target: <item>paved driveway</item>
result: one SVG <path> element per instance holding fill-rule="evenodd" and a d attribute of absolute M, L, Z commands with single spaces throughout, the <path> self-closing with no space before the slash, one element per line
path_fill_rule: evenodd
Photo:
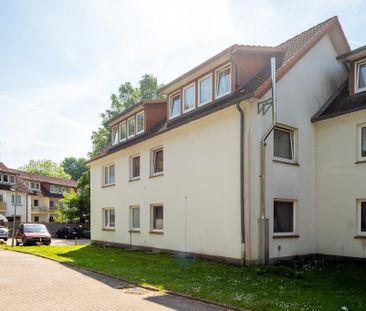
<path fill-rule="evenodd" d="M 214 305 L 207 304 L 180 297 L 142 289 L 117 280 L 80 269 L 70 268 L 56 262 L 30 255 L 0 250 L 0 310 L 4 311 L 8 310 L 27 311 L 35 310 L 39 311 L 60 310 L 64 311 L 75 310 L 147 310 L 151 311 L 160 310 L 201 310 L 206 311 L 211 310 L 218 311 L 223 309 Z"/>

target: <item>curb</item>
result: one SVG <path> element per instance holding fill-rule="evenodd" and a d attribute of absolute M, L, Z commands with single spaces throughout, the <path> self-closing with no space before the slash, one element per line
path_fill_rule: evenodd
<path fill-rule="evenodd" d="M 30 253 L 17 250 L 5 249 L 1 250 L 7 251 L 30 255 L 45 259 L 50 260 L 57 263 L 67 267 L 74 268 L 90 272 L 106 277 L 112 278 L 132 285 L 136 287 L 142 288 L 150 291 L 159 292 L 192 300 L 204 303 L 209 304 L 230 310 L 239 311 L 249 311 L 249 310 L 236 307 L 200 298 L 193 297 L 189 295 L 175 292 L 168 290 L 162 290 L 158 288 L 151 286 L 143 285 L 129 281 L 120 277 L 112 276 L 108 274 L 88 268 L 81 267 L 77 265 L 70 263 L 66 263 L 60 262 L 54 259 L 37 254 Z"/>

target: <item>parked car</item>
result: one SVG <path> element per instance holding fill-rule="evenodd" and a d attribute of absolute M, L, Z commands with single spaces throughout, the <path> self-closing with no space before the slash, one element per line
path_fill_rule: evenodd
<path fill-rule="evenodd" d="M 16 233 L 16 245 L 23 244 L 23 246 L 30 245 L 40 244 L 49 245 L 51 244 L 51 236 L 47 229 L 45 225 L 41 224 L 20 224 Z"/>
<path fill-rule="evenodd" d="M 75 228 L 70 227 L 66 226 L 63 227 L 56 231 L 56 233 L 55 233 L 58 238 L 71 239 L 80 238 L 81 236 L 80 232 Z"/>
<path fill-rule="evenodd" d="M 2 240 L 7 241 L 8 237 L 8 229 L 3 226 L 0 226 L 0 239 L 4 239 Z"/>

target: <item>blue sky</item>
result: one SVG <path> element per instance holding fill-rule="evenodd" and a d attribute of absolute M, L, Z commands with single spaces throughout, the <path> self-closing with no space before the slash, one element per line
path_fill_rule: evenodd
<path fill-rule="evenodd" d="M 18 167 L 33 159 L 49 159 L 60 161 L 67 156 L 85 156 L 91 147 L 90 140 L 91 131 L 99 126 L 100 120 L 99 116 L 109 105 L 109 98 L 122 82 L 130 81 L 135 84 L 144 73 L 151 73 L 158 77 L 160 83 L 166 83 L 234 43 L 242 44 L 275 45 L 334 15 L 338 16 L 352 48 L 366 44 L 365 20 L 366 0 L 316 0 L 300 1 L 272 0 L 242 1 L 216 0 L 155 1 L 79 0 L 48 1 L 34 0 L 0 0 L 0 160 L 10 167 Z"/>

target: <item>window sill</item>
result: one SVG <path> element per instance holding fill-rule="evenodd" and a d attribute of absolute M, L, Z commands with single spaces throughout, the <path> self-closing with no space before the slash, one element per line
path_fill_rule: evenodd
<path fill-rule="evenodd" d="M 366 159 L 364 160 L 359 160 L 355 162 L 355 164 L 359 164 L 366 163 Z"/>
<path fill-rule="evenodd" d="M 129 233 L 141 233 L 141 230 L 139 229 L 131 229 L 130 228 Z"/>
<path fill-rule="evenodd" d="M 115 228 L 102 228 L 102 231 L 115 231 Z"/>
<path fill-rule="evenodd" d="M 138 181 L 142 178 L 139 177 L 134 177 L 136 178 L 131 178 L 130 177 L 129 182 L 133 182 Z"/>
<path fill-rule="evenodd" d="M 163 176 L 164 174 L 162 171 L 161 173 L 157 173 L 149 176 L 149 178 L 153 178 Z"/>
<path fill-rule="evenodd" d="M 274 164 L 275 163 L 279 163 L 286 164 L 294 166 L 299 166 L 301 165 L 297 162 L 291 162 L 284 160 L 277 159 L 273 159 Z"/>
<path fill-rule="evenodd" d="M 102 186 L 101 188 L 106 188 L 110 187 L 115 186 L 115 183 L 111 184 L 107 184 Z"/>
<path fill-rule="evenodd" d="M 295 234 L 285 235 L 280 234 L 276 235 L 272 235 L 274 236 L 271 238 L 276 239 L 291 238 L 300 238 L 300 236 Z"/>
<path fill-rule="evenodd" d="M 366 239 L 366 235 L 357 235 L 353 237 L 356 239 Z"/>
<path fill-rule="evenodd" d="M 151 234 L 155 234 L 162 235 L 165 233 L 162 231 L 153 230 L 153 231 L 148 232 Z"/>

